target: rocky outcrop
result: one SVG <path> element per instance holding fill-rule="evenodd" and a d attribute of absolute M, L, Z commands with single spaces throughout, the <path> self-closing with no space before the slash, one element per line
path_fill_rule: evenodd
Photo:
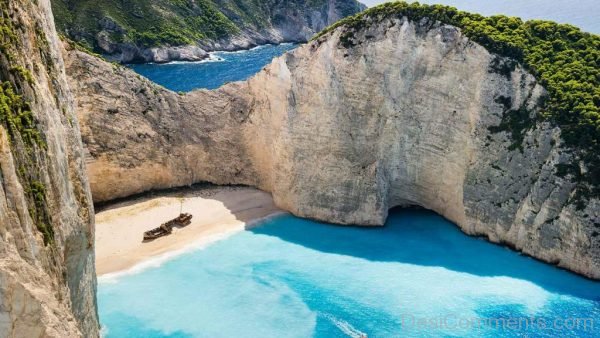
<path fill-rule="evenodd" d="M 207 57 L 207 52 L 221 50 L 229 51 L 252 48 L 258 45 L 288 42 L 305 42 L 318 32 L 342 18 L 363 11 L 367 7 L 354 0 L 281 1 L 217 0 L 180 1 L 158 0 L 136 0 L 125 3 L 105 3 L 99 9 L 94 2 L 87 0 L 76 1 L 62 0 L 52 0 L 55 16 L 61 31 L 74 40 L 84 43 L 113 61 L 124 63 L 137 63 L 179 61 L 198 61 Z"/>
<path fill-rule="evenodd" d="M 204 49 L 196 45 L 178 46 L 170 47 L 172 46 L 145 48 L 141 48 L 133 44 L 125 44 L 115 45 L 108 41 L 105 49 L 102 50 L 107 53 L 106 59 L 114 62 L 127 63 L 137 62 L 140 63 L 165 63 L 173 61 L 187 61 L 191 62 L 200 61 L 208 58 L 210 54 Z"/>
<path fill-rule="evenodd" d="M 259 45 L 270 44 L 277 44 L 287 42 L 306 42 L 319 32 L 343 18 L 366 9 L 364 5 L 357 1 L 351 0 L 326 0 L 306 3 L 299 1 L 271 1 L 267 3 L 270 8 L 267 17 L 268 23 L 259 28 L 251 26 L 242 27 L 239 33 L 223 39 L 200 41 L 200 45 L 206 50 L 213 51 L 231 51 L 251 48 Z M 220 0 L 220 8 L 229 17 L 236 17 L 235 13 L 229 13 L 227 9 L 227 0 Z"/>
<path fill-rule="evenodd" d="M 277 206 L 303 217 L 344 224 L 383 225 L 390 207 L 416 205 L 431 209 L 452 221 L 468 234 L 486 236 L 490 241 L 507 244 L 524 253 L 593 278 L 600 278 L 600 246 L 597 227 L 600 220 L 600 201 L 590 198 L 582 211 L 569 202 L 575 185 L 556 173 L 556 164 L 570 162 L 569 152 L 563 148 L 559 129 L 538 121 L 519 143 L 500 127 L 506 114 L 524 113 L 526 120 L 538 114 L 539 100 L 547 94 L 533 76 L 511 60 L 502 58 L 466 38 L 458 28 L 438 23 L 392 18 L 355 32 L 350 49 L 340 45 L 340 36 L 346 36 L 343 27 L 279 58 L 247 82 L 231 83 L 215 91 L 198 90 L 181 96 L 153 84 L 123 67 L 114 67 L 75 50 L 68 51 L 68 72 L 77 88 L 76 99 L 82 125 L 83 140 L 88 151 L 88 168 L 94 200 L 100 202 L 145 191 L 207 181 L 219 184 L 247 184 L 272 192 Z"/>
<path fill-rule="evenodd" d="M 77 119 L 73 110 L 73 99 L 69 90 L 48 0 L 28 1 L 14 1 L 0 2 L 2 37 L 0 44 L 0 180 L 0 337 L 97 337 L 99 328 L 96 306 L 96 283 L 93 246 L 94 240 L 93 208 L 84 165 L 83 149 Z"/>

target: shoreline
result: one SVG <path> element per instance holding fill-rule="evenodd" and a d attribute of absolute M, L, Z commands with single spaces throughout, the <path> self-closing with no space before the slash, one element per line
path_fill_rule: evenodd
<path fill-rule="evenodd" d="M 214 243 L 228 238 L 240 232 L 261 224 L 261 223 L 283 215 L 287 215 L 290 213 L 283 211 L 278 211 L 267 216 L 250 221 L 245 225 L 244 229 L 235 229 L 221 233 L 200 238 L 178 249 L 172 250 L 156 256 L 149 257 L 139 262 L 134 265 L 121 270 L 113 271 L 102 274 L 97 274 L 98 281 L 102 283 L 111 283 L 120 277 L 139 273 L 151 268 L 159 267 L 163 264 L 182 255 L 199 250 L 201 250 Z"/>
<path fill-rule="evenodd" d="M 137 65 L 147 65 L 151 64 L 160 65 L 166 65 L 176 63 L 195 63 L 218 62 L 218 60 L 212 60 L 213 54 L 218 53 L 236 53 L 249 51 L 265 46 L 274 46 L 288 44 L 303 44 L 308 42 L 311 40 L 303 41 L 286 41 L 274 42 L 267 42 L 260 44 L 253 44 L 243 47 L 218 50 L 209 49 L 205 49 L 201 46 L 197 45 L 188 45 L 169 47 L 158 47 L 148 48 L 147 50 L 162 48 L 177 48 L 186 49 L 200 48 L 207 54 L 201 58 L 169 58 L 164 61 L 151 61 L 135 62 L 135 60 L 131 60 L 127 62 L 114 61 L 124 66 L 130 67 Z M 100 54 L 108 60 L 114 60 L 113 54 Z"/>
<path fill-rule="evenodd" d="M 170 260 L 187 253 L 198 250 L 278 216 L 290 214 L 274 205 L 271 194 L 250 187 L 240 186 L 217 186 L 209 184 L 198 184 L 190 187 L 176 188 L 159 191 L 152 191 L 96 205 L 96 275 L 101 282 L 108 282 L 121 276 L 138 273 L 149 268 L 157 267 Z M 192 223 L 185 228 L 175 228 L 172 234 L 147 243 L 142 242 L 143 233 L 178 215 L 182 197 L 183 201 L 183 212 L 191 212 L 193 216 Z M 532 256 L 504 242 L 493 242 L 486 235 L 468 234 L 460 227 L 453 223 L 463 234 L 509 250 L 520 255 L 589 280 L 597 282 L 598 280 L 550 261 Z M 408 208 L 425 209 L 413 206 Z"/>
<path fill-rule="evenodd" d="M 268 43 L 254 46 L 246 49 L 224 50 L 218 50 L 206 52 L 209 53 L 204 58 L 196 60 L 189 60 L 173 59 L 168 61 L 160 62 L 151 62 L 129 63 L 123 63 L 122 65 L 127 67 L 131 67 L 145 65 L 159 65 L 190 64 L 200 64 L 216 62 L 222 62 L 226 60 L 215 54 L 221 53 L 226 54 L 231 54 L 242 53 L 251 51 L 269 46 L 294 45 L 299 45 L 306 42 L 282 42 L 280 43 Z"/>
<path fill-rule="evenodd" d="M 96 270 L 98 278 L 105 280 L 155 267 L 177 256 L 200 248 L 245 230 L 273 217 L 286 213 L 275 206 L 270 194 L 253 188 L 241 187 L 199 186 L 181 190 L 158 192 L 148 195 L 120 201 L 105 206 L 96 213 Z M 179 214 L 180 210 L 193 214 L 192 224 L 182 228 L 175 228 L 172 234 L 146 243 L 142 242 L 143 232 L 152 229 Z"/>

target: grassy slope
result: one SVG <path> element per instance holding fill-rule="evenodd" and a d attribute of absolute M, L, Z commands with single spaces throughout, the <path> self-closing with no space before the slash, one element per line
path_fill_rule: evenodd
<path fill-rule="evenodd" d="M 126 31 L 122 33 L 112 32 L 112 38 L 116 41 L 131 41 L 147 46 L 166 44 L 178 45 L 189 44 L 201 39 L 213 39 L 226 36 L 238 30 L 234 23 L 217 10 L 211 1 L 203 0 L 191 2 L 187 0 L 133 0 L 129 1 L 117 0 L 53 0 L 52 4 L 58 31 L 84 35 L 86 41 L 91 45 L 95 34 L 100 30 L 99 23 L 102 18 L 109 17 Z"/>
<path fill-rule="evenodd" d="M 523 21 L 518 18 L 502 16 L 485 17 L 480 15 L 463 12 L 451 7 L 439 5 L 421 5 L 417 3 L 394 2 L 381 5 L 342 20 L 321 32 L 317 38 L 324 35 L 341 26 L 346 28 L 341 37 L 342 47 L 350 48 L 355 44 L 354 33 L 361 28 L 387 18 L 405 16 L 413 20 L 418 20 L 425 17 L 461 28 L 464 34 L 492 52 L 517 60 L 536 76 L 549 92 L 549 98 L 544 104 L 542 118 L 550 120 L 561 127 L 563 138 L 588 169 L 582 171 L 577 161 L 557 168 L 558 175 L 571 174 L 573 179 L 578 182 L 578 190 L 574 200 L 579 202 L 579 207 L 583 206 L 581 197 L 592 197 L 600 198 L 600 36 L 583 32 L 574 26 L 539 20 Z M 501 125 L 492 131 L 510 131 L 517 147 L 521 147 L 524 133 L 534 126 L 535 122 L 529 119 L 527 114 L 517 111 L 507 111 Z M 366 18 L 370 18 L 372 22 L 367 22 Z"/>

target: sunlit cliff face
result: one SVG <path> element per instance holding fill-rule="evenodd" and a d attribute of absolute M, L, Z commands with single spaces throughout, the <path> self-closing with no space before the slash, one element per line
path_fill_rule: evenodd
<path fill-rule="evenodd" d="M 500 65 L 510 61 L 489 53 L 486 49 L 468 40 L 458 29 L 447 25 L 415 23 L 405 19 L 389 19 L 354 33 L 353 47 L 342 47 L 340 29 L 279 58 L 248 81 L 229 84 L 215 91 L 196 91 L 183 96 L 164 90 L 124 69 L 116 68 L 74 51 L 68 53 L 68 71 L 77 88 L 76 97 L 85 144 L 92 157 L 87 165 L 95 201 L 104 201 L 153 189 L 161 189 L 205 181 L 220 184 L 245 184 L 271 192 L 277 205 L 299 216 L 343 224 L 382 225 L 391 206 L 416 205 L 431 209 L 459 225 L 466 233 L 487 236 L 491 241 L 506 243 L 530 255 L 596 277 L 599 253 L 593 238 L 593 223 L 588 217 L 599 203 L 592 199 L 584 211 L 566 203 L 575 185 L 555 174 L 555 165 L 569 160 L 569 153 L 562 151 L 558 130 L 540 122 L 524 135 L 523 149 L 515 148 L 510 133 L 498 129 L 505 109 L 528 111 L 532 116 L 539 112 L 538 99 L 546 93 L 535 78 L 518 66 L 507 73 Z M 108 102 L 102 98 L 109 95 L 119 99 Z"/>

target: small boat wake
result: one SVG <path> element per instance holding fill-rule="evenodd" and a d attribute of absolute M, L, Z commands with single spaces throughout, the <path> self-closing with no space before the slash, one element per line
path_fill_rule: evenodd
<path fill-rule="evenodd" d="M 348 322 L 342 319 L 340 319 L 328 313 L 324 313 L 320 312 L 319 314 L 330 321 L 348 337 L 357 338 L 367 338 L 367 334 L 359 330 L 353 326 Z"/>

